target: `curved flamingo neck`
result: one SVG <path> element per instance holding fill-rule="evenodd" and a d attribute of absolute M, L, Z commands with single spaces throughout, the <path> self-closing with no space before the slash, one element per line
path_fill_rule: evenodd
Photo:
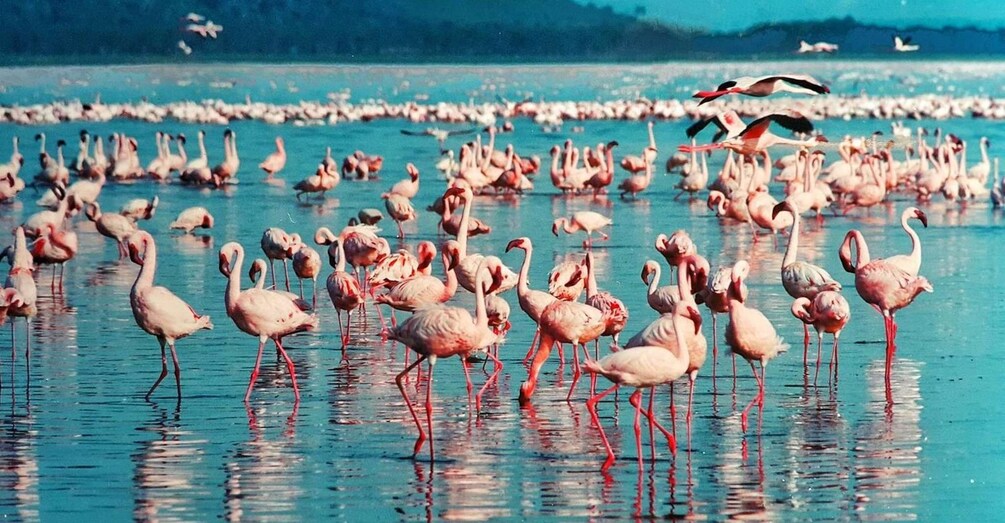
<path fill-rule="evenodd" d="M 593 263 L 593 257 L 591 252 L 588 252 L 586 256 L 586 265 L 587 277 L 586 288 L 587 298 L 590 298 L 597 294 L 598 291 Z"/>
<path fill-rule="evenodd" d="M 580 229 L 578 225 L 566 218 L 561 218 L 561 222 L 564 232 L 571 234 L 579 231 Z"/>
<path fill-rule="evenodd" d="M 442 258 L 445 275 L 445 281 L 443 297 L 445 302 L 455 295 L 457 289 L 458 283 L 456 275 L 456 270 L 449 267 L 450 263 L 450 256 L 448 252 L 442 252 Z"/>
<path fill-rule="evenodd" d="M 533 247 L 529 245 L 525 248 L 525 253 L 518 277 L 518 285 L 517 287 L 518 295 L 525 296 L 530 293 L 529 282 L 529 272 L 531 261 Z"/>
<path fill-rule="evenodd" d="M 198 142 L 200 153 L 201 159 L 206 160 L 208 159 L 207 151 L 206 150 L 204 138 L 204 134 L 200 133 L 198 137 Z"/>
<path fill-rule="evenodd" d="M 853 229 L 847 233 L 846 237 L 839 251 L 839 256 L 844 264 L 852 269 L 848 272 L 853 272 L 869 263 L 871 259 L 867 244 L 861 232 Z M 851 252 L 854 245 L 855 253 Z"/>
<path fill-rule="evenodd" d="M 907 213 L 901 215 L 901 226 L 906 231 L 910 238 L 912 243 L 912 249 L 909 258 L 913 264 L 916 264 L 919 268 L 921 263 L 922 251 L 920 239 L 917 233 L 909 223 Z"/>
<path fill-rule="evenodd" d="M 338 261 L 335 268 L 335 271 L 340 273 L 345 271 L 346 258 L 343 243 L 340 238 L 337 242 L 337 251 Z"/>
<path fill-rule="evenodd" d="M 678 290 L 681 299 L 691 295 L 691 274 L 689 270 L 689 263 L 686 261 L 681 261 L 678 265 Z"/>
<path fill-rule="evenodd" d="M 685 329 L 692 329 L 693 325 L 685 325 L 684 318 L 682 313 L 685 299 L 683 296 L 673 312 L 672 323 L 674 328 L 677 345 L 674 349 L 674 355 L 686 368 L 690 363 L 690 357 Z"/>
<path fill-rule="evenodd" d="M 460 224 L 460 229 L 457 236 L 459 258 L 462 259 L 467 256 L 467 251 L 468 227 L 470 220 L 472 201 L 465 195 L 462 199 L 464 207 Z"/>
<path fill-rule="evenodd" d="M 793 223 L 790 231 L 790 235 L 789 239 L 782 263 L 783 268 L 788 266 L 796 261 L 799 241 L 800 213 L 791 205 L 787 203 L 786 208 L 793 216 Z"/>
<path fill-rule="evenodd" d="M 156 246 L 152 238 L 148 235 L 144 235 L 143 243 L 144 247 L 143 263 L 133 287 L 134 290 L 140 290 L 152 287 L 156 268 L 157 257 Z M 59 244 L 53 234 L 53 244 Z"/>
<path fill-rule="evenodd" d="M 487 270 L 483 270 L 484 263 L 479 266 L 478 274 L 475 285 L 476 289 L 475 303 L 476 307 L 475 312 L 475 324 L 476 328 L 484 329 L 488 329 L 488 321 L 484 287 L 489 273 Z"/>
<path fill-rule="evenodd" d="M 268 268 L 266 264 L 257 260 L 253 262 L 254 266 L 258 268 L 257 277 L 254 282 L 254 288 L 259 289 L 264 289 L 267 275 Z"/>
<path fill-rule="evenodd" d="M 658 263 L 654 265 L 655 269 L 652 277 L 648 285 L 647 293 L 647 297 L 651 297 L 655 295 L 658 290 L 659 284 L 661 277 L 661 269 Z"/>
<path fill-rule="evenodd" d="M 234 249 L 236 259 L 230 272 L 225 297 L 225 304 L 228 314 L 232 314 L 241 293 L 240 284 L 240 274 L 244 259 L 244 249 L 238 244 Z"/>

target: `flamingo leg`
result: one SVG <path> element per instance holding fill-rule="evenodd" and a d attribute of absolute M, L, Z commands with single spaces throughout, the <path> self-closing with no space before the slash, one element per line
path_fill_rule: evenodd
<path fill-rule="evenodd" d="M 526 354 L 522 362 L 527 363 L 530 359 L 534 352 L 534 349 L 537 345 L 538 339 L 540 335 L 540 328 L 538 327 L 535 331 L 534 336 Z"/>
<path fill-rule="evenodd" d="M 581 376 L 581 372 L 578 355 L 580 346 L 573 342 L 573 355 L 574 359 L 573 364 L 573 380 L 567 395 L 567 401 L 569 401 Z M 583 345 L 584 354 L 588 357 L 589 356 L 585 345 Z"/>
<path fill-rule="evenodd" d="M 431 397 L 433 385 L 433 374 L 435 363 L 430 359 L 429 368 L 429 374 L 427 380 L 427 384 L 425 410 L 426 410 L 429 439 L 430 462 L 433 463 L 435 461 L 434 452 L 434 447 L 433 426 L 432 415 L 433 411 L 432 406 Z"/>
<path fill-rule="evenodd" d="M 395 377 L 395 382 L 416 425 L 419 435 L 414 445 L 413 452 L 413 457 L 417 454 L 426 438 L 422 425 L 402 384 L 403 379 L 413 368 L 417 366 L 428 357 L 425 355 L 420 355 L 413 363 L 409 365 Z"/>
<path fill-rule="evenodd" d="M 285 283 L 286 291 L 289 292 L 290 290 L 289 274 L 288 269 L 288 264 L 286 259 L 284 257 L 283 261 L 285 278 Z"/>
<path fill-rule="evenodd" d="M 650 393 L 647 411 L 643 414 L 646 416 L 648 423 L 650 443 L 651 453 L 651 461 L 655 462 L 656 457 L 654 425 L 654 401 L 652 392 L 654 389 L 650 387 Z M 635 397 L 634 393 L 630 398 L 630 403 Z M 641 450 L 639 453 L 641 460 Z M 641 392 L 638 389 L 637 392 Z"/>
<path fill-rule="evenodd" d="M 178 398 L 179 403 L 181 399 L 180 370 L 180 364 L 178 359 L 174 341 L 171 340 L 168 342 L 172 357 L 174 369 L 174 374 L 176 382 L 176 386 Z"/>
<path fill-rule="evenodd" d="M 804 337 L 803 335 L 804 347 L 804 352 L 803 357 L 804 367 L 806 367 L 808 363 L 808 349 L 810 340 L 809 336 L 808 327 L 807 323 L 803 323 Z"/>
<path fill-rule="evenodd" d="M 822 346 L 823 332 L 819 330 L 818 335 L 818 346 L 816 366 L 814 378 L 814 386 L 816 386 L 819 373 L 822 356 Z"/>
<path fill-rule="evenodd" d="M 301 300 L 305 299 L 304 298 L 304 296 L 303 279 L 302 279 L 298 277 L 299 288 L 299 292 Z"/>
<path fill-rule="evenodd" d="M 761 380 L 755 367 L 753 361 L 748 360 L 758 386 L 758 393 L 748 404 L 743 410 L 741 414 L 741 427 L 744 432 L 746 431 L 747 425 L 748 414 L 750 410 L 760 399 L 762 389 L 761 384 Z"/>
<path fill-rule="evenodd" d="M 636 389 L 630 397 L 629 401 L 635 408 L 634 424 L 633 426 L 636 443 L 637 457 L 639 470 L 641 471 L 643 464 L 642 459 L 641 436 L 640 418 L 642 411 L 640 398 L 641 394 L 641 389 Z"/>
<path fill-rule="evenodd" d="M 244 400 L 247 404 L 248 402 L 254 385 L 259 375 L 259 369 L 263 351 L 267 338 L 263 336 L 260 336 L 260 343 L 258 349 L 255 365 L 251 375 L 249 383 Z"/>
<path fill-rule="evenodd" d="M 312 309 L 316 309 L 317 305 L 316 304 L 317 298 L 316 275 L 312 280 Z"/>
<path fill-rule="evenodd" d="M 300 402 L 300 396 L 294 364 L 283 347 L 278 337 L 275 341 L 278 349 L 286 363 L 287 368 L 290 375 L 295 396 L 295 401 Z"/>
<path fill-rule="evenodd" d="M 270 274 L 272 278 L 272 288 L 275 289 L 276 287 L 276 274 L 274 268 L 274 260 L 271 258 L 269 258 L 270 266 Z"/>
<path fill-rule="evenodd" d="M 689 385 L 688 408 L 687 414 L 685 420 L 688 428 L 688 432 L 690 432 L 690 427 L 692 419 L 692 411 L 694 391 L 694 386 L 696 381 L 697 375 L 697 370 L 693 370 L 689 375 Z"/>
<path fill-rule="evenodd" d="M 831 369 L 835 378 L 836 378 L 838 369 L 838 345 L 839 341 L 840 331 L 833 335 L 833 345 L 831 359 L 829 366 Z"/>
<path fill-rule="evenodd" d="M 494 361 L 494 371 L 476 395 L 476 410 L 480 413 L 481 403 L 481 399 L 484 393 L 493 382 L 497 380 L 498 376 L 503 368 L 503 364 L 493 352 L 488 352 L 487 356 Z"/>
<path fill-rule="evenodd" d="M 462 355 L 460 359 L 466 382 L 467 402 L 468 400 L 469 409 L 472 399 L 473 384 L 471 380 L 466 355 Z"/>
<path fill-rule="evenodd" d="M 599 429 L 602 440 L 607 452 L 607 457 L 601 468 L 601 472 L 606 472 L 613 464 L 615 460 L 615 456 L 598 416 L 596 406 L 598 402 L 611 392 L 619 389 L 619 384 L 615 384 L 605 391 L 591 397 L 587 402 L 587 407 L 590 413 L 592 419 Z"/>
<path fill-rule="evenodd" d="M 528 403 L 535 390 L 541 368 L 549 356 L 555 340 L 545 332 L 541 332 L 539 339 L 539 344 L 528 374 L 528 379 L 521 385 L 520 390 L 519 400 L 522 405 Z"/>
<path fill-rule="evenodd" d="M 162 369 L 160 375 L 153 385 L 148 391 L 144 399 L 148 401 L 152 393 L 168 374 L 165 346 L 166 340 L 162 337 L 158 337 L 161 349 Z"/>

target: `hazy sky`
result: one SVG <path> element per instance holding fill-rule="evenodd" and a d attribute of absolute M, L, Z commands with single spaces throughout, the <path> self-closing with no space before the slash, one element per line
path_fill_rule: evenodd
<path fill-rule="evenodd" d="M 1005 0 L 749 0 L 592 0 L 596 5 L 610 5 L 619 11 L 631 14 L 636 6 L 645 6 L 647 18 L 655 18 L 683 26 L 702 27 L 715 31 L 742 29 L 761 22 L 817 19 L 851 16 L 861 21 L 900 26 L 921 25 L 940 27 L 944 25 L 976 25 L 987 28 L 1005 27 Z M 576 0 L 585 4 L 591 0 Z"/>

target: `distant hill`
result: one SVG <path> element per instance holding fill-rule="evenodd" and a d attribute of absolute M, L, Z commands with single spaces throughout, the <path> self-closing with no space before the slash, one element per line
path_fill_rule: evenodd
<path fill-rule="evenodd" d="M 0 63 L 100 63 L 177 60 L 250 60 L 273 61 L 376 62 L 655 61 L 676 58 L 732 58 L 790 56 L 800 40 L 826 40 L 841 45 L 840 55 L 889 54 L 894 28 L 861 24 L 850 18 L 756 26 L 738 33 L 713 33 L 670 26 L 615 12 L 609 8 L 563 0 L 97 0 L 70 4 L 62 0 L 35 0 L 5 3 L 0 34 Z M 1005 32 L 972 28 L 910 28 L 899 33 L 910 34 L 923 49 L 917 56 L 940 54 L 1005 54 Z M 205 39 L 183 32 L 183 16 L 192 10 L 225 27 L 217 40 Z M 192 56 L 182 56 L 177 41 L 184 39 L 193 50 Z"/>

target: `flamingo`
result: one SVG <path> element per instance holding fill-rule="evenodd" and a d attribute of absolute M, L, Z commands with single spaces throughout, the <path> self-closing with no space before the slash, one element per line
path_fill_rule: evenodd
<path fill-rule="evenodd" d="M 592 245 L 592 234 L 596 232 L 601 235 L 603 240 L 608 240 L 610 237 L 599 229 L 609 226 L 613 223 L 611 219 L 592 211 L 581 211 L 573 213 L 570 218 L 562 217 L 557 219 L 553 222 L 552 229 L 552 233 L 558 237 L 560 229 L 570 235 L 583 230 L 588 235 L 584 245 L 588 250 Z"/>
<path fill-rule="evenodd" d="M 337 169 L 328 170 L 323 164 L 318 164 L 315 174 L 304 179 L 294 185 L 293 188 L 297 192 L 295 197 L 299 200 L 304 193 L 319 193 L 321 198 L 324 198 L 325 192 L 334 188 L 341 180 L 340 175 Z"/>
<path fill-rule="evenodd" d="M 282 338 L 288 335 L 316 329 L 318 325 L 318 315 L 305 313 L 291 300 L 285 296 L 269 290 L 253 288 L 242 291 L 240 287 L 240 270 L 245 256 L 243 247 L 234 241 L 224 245 L 220 250 L 220 272 L 229 279 L 225 297 L 225 305 L 228 314 L 241 331 L 259 338 L 259 345 L 256 361 L 244 399 L 245 403 L 249 402 L 251 393 L 258 376 L 263 349 L 267 340 L 272 339 L 287 365 L 297 404 L 300 398 L 294 365 L 282 345 Z"/>
<path fill-rule="evenodd" d="M 168 225 L 170 229 L 182 230 L 186 234 L 190 234 L 194 229 L 198 228 L 211 229 L 214 225 L 215 220 L 211 213 L 204 207 L 191 207 L 180 212 L 177 218 Z"/>
<path fill-rule="evenodd" d="M 400 282 L 391 287 L 387 293 L 376 296 L 376 303 L 385 304 L 397 310 L 412 312 L 427 306 L 443 303 L 452 298 L 457 288 L 457 280 L 455 271 L 458 261 L 459 249 L 456 241 L 450 241 L 444 246 L 442 257 L 446 282 L 429 275 L 418 275 Z M 430 247 L 434 256 L 436 247 Z"/>
<path fill-rule="evenodd" d="M 819 372 L 823 337 L 824 333 L 831 333 L 834 339 L 830 367 L 836 367 L 838 354 L 838 343 L 840 334 L 850 319 L 850 307 L 847 301 L 839 292 L 827 290 L 815 295 L 812 299 L 805 297 L 797 297 L 791 307 L 792 314 L 806 324 L 814 326 L 818 337 L 818 348 L 816 370 L 814 380 L 815 384 Z"/>
<path fill-rule="evenodd" d="M 159 196 L 155 196 L 149 200 L 140 198 L 130 200 L 124 204 L 120 210 L 120 214 L 134 221 L 141 220 L 148 220 L 152 218 L 159 203 Z"/>
<path fill-rule="evenodd" d="M 585 281 L 583 264 L 577 261 L 569 260 L 565 260 L 555 265 L 549 274 L 548 283 L 549 284 L 548 293 L 559 300 L 568 301 L 577 301 L 585 288 Z"/>
<path fill-rule="evenodd" d="M 730 110 L 708 118 L 699 120 L 690 126 L 685 131 L 687 138 L 692 139 L 709 125 L 713 124 L 719 129 L 713 137 L 712 142 L 718 142 L 722 137 L 731 138 L 737 137 L 744 129 L 746 125 L 735 111 Z M 695 163 L 692 157 L 691 165 Z"/>
<path fill-rule="evenodd" d="M 652 162 L 646 161 L 644 168 L 644 174 L 640 175 L 636 174 L 631 175 L 620 183 L 618 188 L 621 192 L 620 196 L 623 198 L 627 194 L 631 194 L 632 198 L 637 198 L 638 193 L 645 191 L 649 186 L 652 180 Z"/>
<path fill-rule="evenodd" d="M 60 272 L 59 289 L 63 290 L 63 272 L 65 263 L 76 255 L 78 248 L 77 234 L 71 230 L 59 229 L 52 224 L 48 224 L 46 231 L 31 244 L 29 249 L 36 264 L 42 265 L 47 264 L 54 264 L 52 288 L 55 288 L 55 264 L 60 264 Z"/>
<path fill-rule="evenodd" d="M 429 437 L 430 460 L 435 462 L 432 421 L 432 396 L 433 370 L 438 359 L 458 355 L 463 355 L 494 343 L 498 336 L 489 328 L 485 300 L 485 292 L 492 292 L 498 281 L 485 266 L 487 261 L 482 261 L 477 271 L 476 292 L 476 310 L 474 319 L 465 308 L 441 306 L 422 309 L 392 329 L 390 338 L 399 341 L 417 353 L 419 357 L 395 377 L 395 381 L 420 434 L 413 447 L 413 458 L 418 453 L 427 437 L 402 383 L 403 378 L 415 367 L 428 359 L 429 368 L 425 407 Z M 476 398 L 479 405 L 484 386 Z M 467 377 L 467 367 L 462 363 Z"/>
<path fill-rule="evenodd" d="M 531 259 L 533 252 L 533 245 L 530 239 L 525 236 L 509 241 L 506 248 L 506 253 L 515 248 L 524 250 L 524 259 L 521 265 L 518 281 L 517 290 L 519 306 L 535 324 L 536 328 L 534 337 L 526 355 L 524 361 L 529 359 L 540 335 L 540 329 L 539 325 L 541 316 L 545 308 L 557 299 L 547 292 L 531 289 L 528 281 Z"/>
<path fill-rule="evenodd" d="M 772 211 L 772 220 L 782 211 L 791 213 L 793 221 L 788 243 L 781 266 L 781 280 L 784 288 L 789 295 L 795 299 L 802 298 L 812 299 L 818 294 L 825 291 L 840 291 L 842 287 L 825 269 L 816 265 L 797 260 L 800 218 L 799 213 L 792 203 L 787 200 L 776 205 Z M 804 365 L 806 364 L 809 339 L 808 325 L 804 324 Z"/>
<path fill-rule="evenodd" d="M 0 254 L 0 258 L 6 257 L 10 263 L 10 267 L 4 287 L 17 289 L 22 303 L 18 306 L 12 306 L 8 308 L 8 315 L 15 318 L 20 317 L 25 318 L 27 343 L 26 352 L 26 357 L 30 357 L 31 337 L 30 321 L 37 313 L 37 287 L 32 274 L 33 264 L 33 259 L 28 249 L 24 229 L 18 226 L 14 233 L 15 240 L 14 245 L 7 248 Z M 11 321 L 12 349 L 14 349 L 15 325 Z"/>
<path fill-rule="evenodd" d="M 585 266 L 587 275 L 586 290 L 586 304 L 602 312 L 605 328 L 601 335 L 612 337 L 614 346 L 618 346 L 618 338 L 621 331 L 625 328 L 628 318 L 628 310 L 623 302 L 608 291 L 599 292 L 597 286 L 592 252 L 587 252 Z M 595 357 L 599 357 L 599 350 L 598 345 L 595 349 Z M 599 337 L 596 342 L 599 346 Z"/>
<path fill-rule="evenodd" d="M 459 285 L 471 292 L 475 292 L 475 280 L 477 276 L 477 269 L 483 260 L 488 260 L 491 266 L 501 268 L 501 280 L 497 286 L 497 292 L 504 292 L 516 286 L 518 279 L 517 274 L 503 264 L 497 256 L 485 256 L 479 253 L 467 253 L 468 225 L 473 205 L 473 194 L 469 186 L 462 187 L 452 187 L 445 192 L 444 197 L 448 198 L 454 196 L 460 197 L 464 209 L 457 238 L 459 263 L 455 269 Z"/>
<path fill-rule="evenodd" d="M 137 230 L 136 223 L 123 215 L 115 213 L 102 213 L 98 202 L 89 204 L 85 213 L 88 218 L 95 223 L 96 230 L 102 235 L 116 241 L 118 249 L 119 257 L 122 258 L 128 255 L 126 242 Z"/>
<path fill-rule="evenodd" d="M 912 276 L 918 276 L 920 269 L 922 257 L 922 251 L 920 239 L 917 233 L 910 225 L 908 220 L 914 218 L 918 219 L 927 229 L 927 215 L 922 211 L 916 207 L 906 207 L 903 212 L 902 210 L 900 221 L 902 229 L 906 232 L 911 240 L 912 245 L 912 249 L 910 253 L 906 255 L 901 254 L 888 257 L 886 261 L 905 271 Z"/>
<path fill-rule="evenodd" d="M 459 238 L 461 228 L 461 224 L 463 220 L 463 213 L 457 214 L 453 213 L 454 206 L 446 199 L 443 200 L 443 210 L 440 225 L 445 233 Z M 468 237 L 475 237 L 481 235 L 492 233 L 492 227 L 486 224 L 480 220 L 469 216 L 468 220 L 468 224 L 466 228 Z"/>
<path fill-rule="evenodd" d="M 713 359 L 713 373 L 717 362 L 717 354 L 718 350 L 717 339 L 717 314 L 729 313 L 728 291 L 732 281 L 732 267 L 719 267 L 713 275 L 708 280 L 704 289 L 700 289 L 696 299 L 697 303 L 703 303 L 710 310 L 712 319 Z M 733 374 L 736 375 L 735 362 L 735 352 L 732 357 L 733 361 Z"/>
<path fill-rule="evenodd" d="M 830 88 L 809 75 L 789 74 L 783 74 L 760 77 L 742 77 L 721 83 L 714 91 L 699 91 L 692 97 L 701 99 L 699 106 L 723 96 L 731 94 L 741 94 L 756 97 L 764 97 L 780 92 L 785 92 L 814 95 L 830 93 Z"/>
<path fill-rule="evenodd" d="M 269 261 L 272 274 L 272 278 L 273 288 L 276 288 L 276 280 L 274 266 L 274 260 L 280 260 L 283 262 L 286 279 L 286 290 L 290 292 L 288 266 L 287 262 L 293 255 L 299 242 L 299 235 L 290 235 L 280 228 L 272 227 L 264 231 L 260 243 L 263 251 Z"/>
<path fill-rule="evenodd" d="M 846 271 L 855 274 L 855 287 L 862 299 L 878 311 L 884 318 L 886 337 L 885 377 L 888 402 L 892 402 L 890 383 L 892 360 L 896 349 L 895 342 L 897 327 L 895 316 L 896 312 L 911 304 L 921 292 L 934 292 L 934 288 L 926 278 L 909 272 L 899 265 L 883 259 L 871 259 L 863 234 L 855 229 L 847 233 L 839 251 L 839 257 Z M 853 245 L 857 252 L 857 257 L 853 259 Z"/>
<path fill-rule="evenodd" d="M 284 141 L 282 137 L 275 137 L 276 151 L 267 156 L 265 160 L 259 164 L 259 168 L 266 172 L 267 176 L 266 180 L 272 180 L 276 174 L 282 170 L 285 166 L 287 159 L 286 151 L 284 145 Z"/>
<path fill-rule="evenodd" d="M 765 370 L 769 361 L 787 350 L 788 346 L 777 334 L 772 324 L 762 312 L 746 305 L 747 293 L 744 282 L 750 268 L 748 262 L 741 260 L 735 263 L 731 272 L 732 283 L 727 293 L 729 301 L 729 322 L 726 329 L 726 341 L 733 352 L 747 360 L 751 367 L 758 386 L 758 393 L 744 409 L 741 414 L 741 428 L 746 432 L 748 412 L 756 402 L 761 410 L 764 403 L 765 381 Z M 761 370 L 759 375 L 754 365 L 755 361 L 759 362 Z"/>
<path fill-rule="evenodd" d="M 151 235 L 145 231 L 137 231 L 128 238 L 128 248 L 130 259 L 141 267 L 130 293 L 130 303 L 135 321 L 141 329 L 157 338 L 161 348 L 162 369 L 160 375 L 145 396 L 147 400 L 168 373 L 165 344 L 170 348 L 174 369 L 178 399 L 181 400 L 180 367 L 175 346 L 176 341 L 203 329 L 211 330 L 213 326 L 209 316 L 196 313 L 189 304 L 164 287 L 154 285 L 156 269 L 156 245 Z"/>
<path fill-rule="evenodd" d="M 303 299 L 303 279 L 312 279 L 312 296 L 311 309 L 316 308 L 317 292 L 316 285 L 316 281 L 321 269 L 322 264 L 319 253 L 307 244 L 298 242 L 293 252 L 292 261 L 294 272 L 298 279 L 300 294 L 300 299 Z"/>
<path fill-rule="evenodd" d="M 402 223 L 405 222 L 415 220 L 418 216 L 408 197 L 402 195 L 397 193 L 382 193 L 381 198 L 385 200 L 385 207 L 389 215 L 396 223 L 399 231 L 398 238 L 403 240 L 404 234 Z"/>
<path fill-rule="evenodd" d="M 345 271 L 346 258 L 344 251 L 342 238 L 335 238 L 333 245 L 336 253 L 334 257 L 330 256 L 329 260 L 334 272 L 328 277 L 326 285 L 329 295 L 337 313 L 339 324 L 343 358 L 345 360 L 345 348 L 351 340 L 350 336 L 351 330 L 351 312 L 365 303 L 365 295 L 361 288 L 357 279 Z M 343 327 L 342 312 L 346 312 L 346 320 Z"/>
<path fill-rule="evenodd" d="M 627 155 L 620 162 L 621 167 L 633 174 L 637 174 L 651 168 L 657 157 L 658 149 L 655 141 L 653 129 L 654 129 L 654 122 L 650 121 L 647 124 L 647 129 L 649 141 L 641 156 Z"/>
<path fill-rule="evenodd" d="M 659 287 L 661 271 L 659 264 L 652 260 L 647 260 L 644 264 L 641 274 L 641 279 L 647 286 L 647 303 L 653 310 L 661 314 L 670 314 L 680 299 L 679 289 L 675 286 L 669 286 Z"/>
<path fill-rule="evenodd" d="M 676 442 L 674 436 L 656 421 L 653 409 L 653 398 L 656 386 L 673 383 L 687 372 L 689 360 L 684 333 L 687 328 L 683 321 L 685 317 L 690 318 L 696 327 L 700 327 L 701 318 L 694 306 L 681 304 L 673 314 L 674 329 L 677 341 L 676 350 L 671 351 L 663 347 L 643 346 L 613 353 L 598 361 L 587 359 L 583 370 L 594 375 L 600 374 L 615 384 L 608 389 L 591 397 L 586 403 L 593 421 L 599 428 L 602 440 L 607 451 L 607 457 L 601 469 L 606 472 L 614 463 L 615 455 L 599 420 L 597 412 L 597 403 L 610 393 L 623 385 L 631 386 L 636 388 L 629 400 L 636 410 L 634 426 L 639 467 L 641 471 L 642 458 L 640 416 L 644 414 L 652 425 L 656 426 L 665 436 L 672 454 L 676 455 Z M 641 406 L 641 390 L 649 388 L 650 392 L 648 411 L 644 413 Z"/>
<path fill-rule="evenodd" d="M 409 162 L 405 168 L 410 178 L 395 183 L 388 192 L 394 194 L 402 196 L 409 200 L 414 198 L 418 194 L 419 186 L 419 172 L 416 166 Z"/>
<path fill-rule="evenodd" d="M 813 131 L 812 123 L 805 117 L 796 115 L 776 114 L 769 114 L 753 121 L 742 131 L 736 137 L 725 140 L 716 144 L 696 146 L 683 145 L 678 147 L 679 152 L 706 151 L 724 148 L 745 155 L 759 154 L 775 145 L 783 145 L 812 148 L 820 143 L 827 141 L 825 137 L 819 136 L 804 140 L 798 140 L 779 137 L 768 130 L 772 123 L 776 123 L 786 129 L 799 133 L 809 133 Z"/>

